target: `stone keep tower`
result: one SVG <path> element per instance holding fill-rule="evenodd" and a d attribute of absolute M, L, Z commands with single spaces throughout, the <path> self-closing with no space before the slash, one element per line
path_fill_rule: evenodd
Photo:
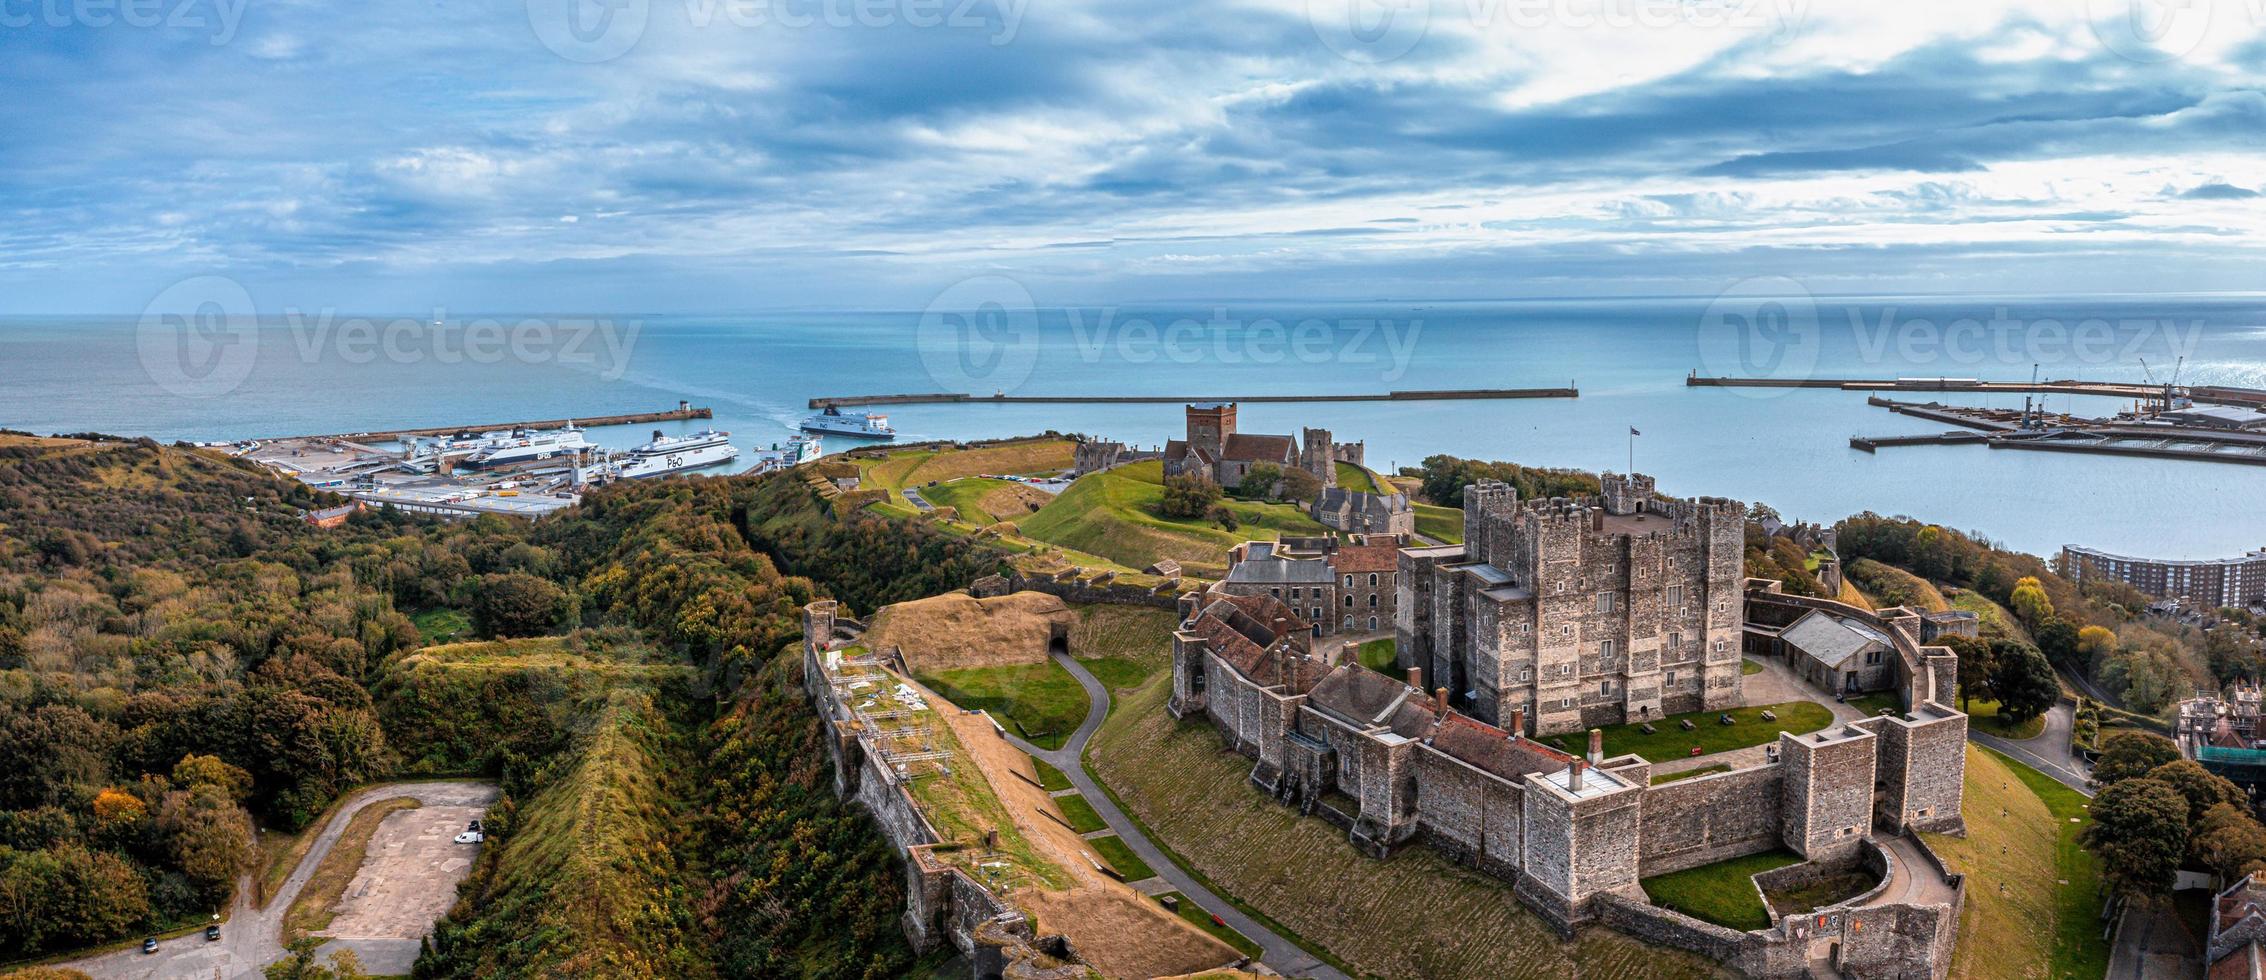
<path fill-rule="evenodd" d="M 1783 771 L 1781 807 L 1783 840 L 1787 847 L 1812 861 L 1834 860 L 1855 853 L 1875 822 L 1873 799 L 1878 740 L 1871 732 L 1854 725 L 1839 725 L 1803 737 L 1780 733 L 1779 742 Z"/>
<path fill-rule="evenodd" d="M 1337 486 L 1335 445 L 1330 430 L 1304 427 L 1302 434 L 1301 466 L 1318 479 L 1324 488 Z"/>
<path fill-rule="evenodd" d="M 1207 454 L 1210 459 L 1217 460 L 1222 456 L 1226 440 L 1237 431 L 1237 407 L 1235 403 L 1207 403 L 1188 405 L 1186 411 L 1186 440 L 1189 447 Z"/>

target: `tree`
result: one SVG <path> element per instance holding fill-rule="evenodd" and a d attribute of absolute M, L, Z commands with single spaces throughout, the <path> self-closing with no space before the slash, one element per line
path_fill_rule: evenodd
<path fill-rule="evenodd" d="M 191 790 L 177 790 L 166 794 L 160 809 L 158 827 L 167 835 L 174 862 L 208 903 L 218 905 L 227 901 L 237 876 L 250 862 L 251 827 L 248 815 L 227 798 L 220 787 L 204 785 Z"/>
<path fill-rule="evenodd" d="M 1206 519 L 1217 524 L 1224 530 L 1231 532 L 1239 530 L 1240 526 L 1240 520 L 1232 509 L 1221 503 L 1215 503 L 1205 513 Z"/>
<path fill-rule="evenodd" d="M 253 781 L 250 773 L 215 756 L 190 754 L 184 756 L 172 771 L 171 778 L 175 784 L 184 788 L 211 786 L 220 790 L 230 802 L 241 803 L 250 793 Z"/>
<path fill-rule="evenodd" d="M 1319 498 L 1323 489 L 1322 482 L 1311 473 L 1301 468 L 1293 468 L 1283 472 L 1280 495 L 1285 500 L 1303 503 L 1309 503 Z"/>
<path fill-rule="evenodd" d="M 2034 629 L 2046 622 L 2054 615 L 2054 607 L 2038 578 L 2027 576 L 2018 580 L 2010 596 L 2010 604 L 2015 615 L 2026 625 Z"/>
<path fill-rule="evenodd" d="M 2114 631 L 2098 625 L 2087 625 L 2078 630 L 2076 638 L 2076 652 L 2083 657 L 2086 664 L 2093 664 L 2117 649 L 2118 639 Z"/>
<path fill-rule="evenodd" d="M 2118 731 L 2101 739 L 2102 753 L 2094 769 L 2094 778 L 2104 785 L 2143 776 L 2156 767 L 2179 758 L 2178 746 L 2168 738 L 2142 731 Z"/>
<path fill-rule="evenodd" d="M 308 936 L 294 940 L 287 946 L 288 954 L 286 958 L 266 967 L 263 972 L 265 980 L 363 980 L 367 977 L 356 954 L 351 949 L 342 949 L 332 954 L 327 965 L 316 962 L 315 953 L 327 942 L 324 938 Z"/>
<path fill-rule="evenodd" d="M 1991 691 L 2000 704 L 2002 715 L 2017 725 L 2036 717 L 2050 708 L 2060 695 L 2058 679 L 2043 654 L 2029 645 L 2016 643 L 2010 646 L 1993 645 L 1994 660 L 1991 676 Z"/>
<path fill-rule="evenodd" d="M 2189 826 L 2200 826 L 2206 812 L 2220 804 L 2240 804 L 2246 799 L 2243 791 L 2229 780 L 2211 773 L 2198 763 L 2184 759 L 2178 759 L 2152 768 L 2144 778 L 2160 781 L 2174 788 L 2188 801 Z"/>
<path fill-rule="evenodd" d="M 2041 652 L 2046 655 L 2050 663 L 2064 666 L 2080 673 L 2089 673 L 2093 659 L 2080 651 L 2080 631 L 2077 624 L 2065 617 L 2058 615 L 2033 631 L 2033 635 Z"/>
<path fill-rule="evenodd" d="M 1939 636 L 1937 642 L 1953 651 L 1958 657 L 1957 665 L 1958 697 L 1963 711 L 1967 709 L 1969 700 L 1975 697 L 1990 697 L 1994 663 L 1992 646 L 1981 640 L 1953 634 Z"/>
<path fill-rule="evenodd" d="M 1236 495 L 1245 499 L 1260 500 L 1272 499 L 1276 494 L 1285 474 L 1282 467 L 1272 464 L 1260 463 L 1248 468 L 1236 489 Z"/>
<path fill-rule="evenodd" d="M 2090 805 L 2094 822 L 2081 833 L 2080 842 L 2101 860 L 2102 877 L 2115 893 L 2126 898 L 2145 898 L 2167 892 L 2188 849 L 2188 802 L 2175 788 L 2163 782 L 2142 777 L 2118 781 L 2101 792 Z"/>
<path fill-rule="evenodd" d="M 474 619 L 482 635 L 493 638 L 542 636 L 549 634 L 559 627 L 567 609 L 567 594 L 548 580 L 517 572 L 482 576 L 473 604 Z"/>
<path fill-rule="evenodd" d="M 2266 828 L 2236 805 L 2221 803 L 2209 808 L 2190 834 L 2190 854 L 2193 860 L 2208 866 L 2229 880 L 2248 874 L 2266 872 Z"/>
<path fill-rule="evenodd" d="M 1159 507 L 1164 517 L 1184 519 L 1203 517 L 1211 506 L 1221 497 L 1221 491 L 1217 484 L 1201 473 L 1185 473 L 1165 477 L 1163 498 Z"/>

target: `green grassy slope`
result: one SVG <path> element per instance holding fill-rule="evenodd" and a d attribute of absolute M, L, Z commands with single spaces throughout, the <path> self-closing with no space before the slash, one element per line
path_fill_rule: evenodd
<path fill-rule="evenodd" d="M 1149 461 L 1083 477 L 1067 489 L 1052 503 L 1018 523 L 1024 536 L 1099 556 L 1139 569 L 1168 557 L 1185 564 L 1217 567 L 1224 563 L 1225 551 L 1244 540 L 1273 540 L 1284 534 L 1321 534 L 1328 530 L 1293 506 L 1223 499 L 1242 525 L 1233 533 L 1203 519 L 1171 519 L 1158 514 L 1163 495 L 1161 462 Z"/>

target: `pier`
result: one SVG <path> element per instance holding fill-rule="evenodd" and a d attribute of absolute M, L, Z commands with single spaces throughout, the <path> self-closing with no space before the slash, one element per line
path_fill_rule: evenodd
<path fill-rule="evenodd" d="M 2054 380 L 2038 382 L 2006 382 L 1959 378 L 1854 379 L 1705 377 L 1694 372 L 1686 377 L 1687 387 L 1795 388 L 1870 391 L 1968 392 L 1984 394 L 2061 394 L 2158 401 L 2165 397 L 2167 386 L 2158 384 L 2072 380 Z M 2217 386 L 2186 386 L 2179 389 L 2198 403 L 2259 407 L 2266 406 L 2266 390 Z"/>
<path fill-rule="evenodd" d="M 1267 403 L 1318 403 L 1579 398 L 1579 389 L 1571 385 L 1560 388 L 1530 388 L 1415 390 L 1359 394 L 1151 396 L 1033 396 L 996 394 L 987 396 L 959 393 L 888 394 L 814 397 L 807 402 L 811 409 L 864 407 L 896 405 L 971 404 L 1183 404 L 1229 402 L 1246 404 Z"/>
<path fill-rule="evenodd" d="M 688 402 L 680 402 L 677 408 L 665 411 L 585 417 L 443 426 L 330 434 L 275 437 L 260 441 L 301 440 L 347 440 L 384 441 L 418 437 L 451 435 L 463 431 L 497 431 L 514 429 L 553 430 L 572 425 L 585 428 L 705 419 L 713 418 L 712 408 L 691 406 Z"/>

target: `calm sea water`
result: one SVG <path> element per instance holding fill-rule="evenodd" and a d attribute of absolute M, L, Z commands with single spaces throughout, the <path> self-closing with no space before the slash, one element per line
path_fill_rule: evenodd
<path fill-rule="evenodd" d="M 116 317 L 0 317 L 0 426 L 43 432 L 95 431 L 201 440 L 651 411 L 685 399 L 711 408 L 744 448 L 787 439 L 812 395 L 903 392 L 1212 396 L 1579 385 L 1579 400 L 1245 405 L 1246 431 L 1294 433 L 1308 425 L 1367 442 L 1370 465 L 1386 470 L 1437 453 L 1600 470 L 1636 464 L 1668 492 L 1765 501 L 1793 518 L 1829 521 L 1863 510 L 1920 516 L 2044 555 L 2069 542 L 2164 558 L 2228 556 L 2266 545 L 2266 468 L 1952 447 L 1853 451 L 1850 435 L 1940 431 L 1943 427 L 1869 408 L 1857 393 L 1686 388 L 1686 373 L 1829 377 L 1948 376 L 2020 381 L 2031 376 L 2163 380 L 2184 354 L 2181 381 L 2266 386 L 2266 300 L 2209 298 L 2007 299 L 1820 300 L 1812 307 L 1758 299 L 1315 306 L 1260 302 L 1042 311 L 1030 318 L 940 317 L 911 312 L 537 318 L 546 327 L 457 315 L 360 326 L 271 317 L 235 337 Z M 1054 429 L 1153 445 L 1180 431 L 1178 405 L 937 406 L 886 408 L 904 439 L 994 437 Z M 2101 415 L 2124 407 L 2103 400 L 2056 399 L 2049 408 Z M 609 446 L 641 443 L 651 426 L 596 431 Z M 2019 407 L 2022 398 L 1939 396 L 1966 403 Z"/>

